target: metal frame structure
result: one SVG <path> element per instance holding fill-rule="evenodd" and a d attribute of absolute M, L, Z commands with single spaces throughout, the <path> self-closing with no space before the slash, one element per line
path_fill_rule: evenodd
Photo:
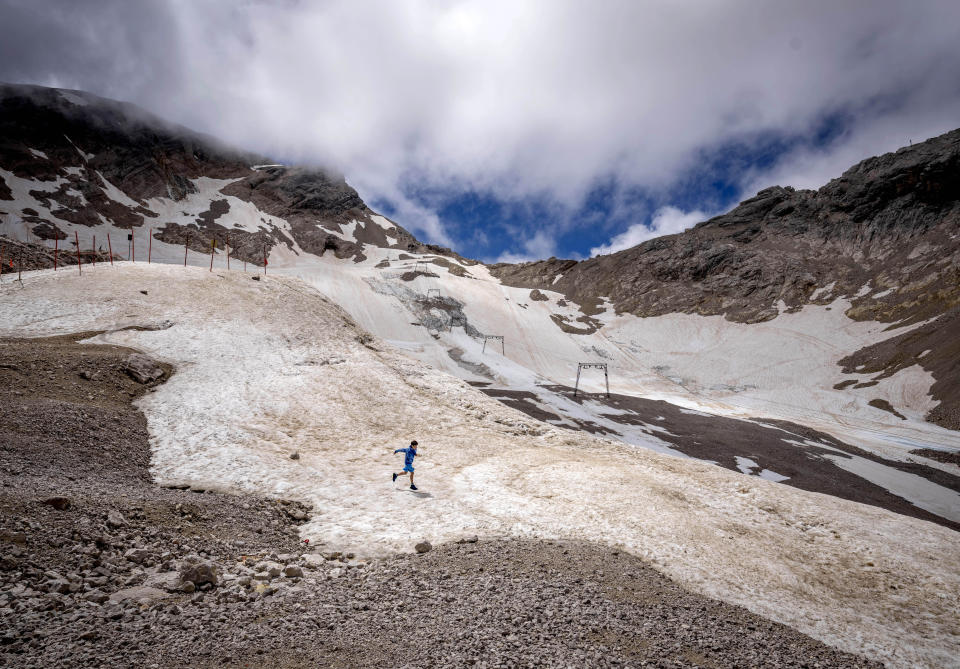
<path fill-rule="evenodd" d="M 504 336 L 500 335 L 483 335 L 484 339 L 482 353 L 485 353 L 485 349 L 488 339 L 499 340 L 501 343 L 502 355 L 505 355 L 504 340 Z"/>
<path fill-rule="evenodd" d="M 441 298 L 440 288 L 429 288 L 427 291 L 427 300 L 430 301 L 432 296 L 435 294 L 435 300 L 440 302 Z"/>
<path fill-rule="evenodd" d="M 425 274 L 429 273 L 428 268 L 428 263 L 424 261 L 416 261 L 414 268 L 414 273 L 421 272 Z M 419 267 L 423 266 L 422 271 Z"/>
<path fill-rule="evenodd" d="M 607 363 L 578 363 L 577 374 L 575 386 L 574 397 L 576 397 L 578 392 L 578 388 L 582 370 L 593 368 L 602 369 L 604 374 L 606 385 L 606 397 L 609 398 L 610 396 L 609 386 L 608 367 Z"/>
<path fill-rule="evenodd" d="M 455 327 L 463 327 L 466 332 L 466 320 L 464 316 L 460 315 L 453 314 L 450 319 L 449 328 L 450 332 Z"/>

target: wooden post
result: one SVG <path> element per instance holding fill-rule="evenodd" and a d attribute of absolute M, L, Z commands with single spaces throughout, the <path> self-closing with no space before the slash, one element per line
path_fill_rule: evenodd
<path fill-rule="evenodd" d="M 227 264 L 227 268 L 229 272 L 230 266 L 230 249 L 229 242 L 226 242 L 226 250 L 227 258 L 226 256 Z"/>
<path fill-rule="evenodd" d="M 1 245 L 0 246 L 0 281 L 2 281 L 3 263 L 3 259 L 5 248 L 5 246 Z"/>
<path fill-rule="evenodd" d="M 149 228 L 149 235 L 150 235 L 148 243 L 148 264 L 152 263 L 151 262 L 152 252 L 152 228 L 153 227 Z"/>
<path fill-rule="evenodd" d="M 93 254 L 92 263 L 95 268 L 96 262 L 96 239 L 94 234 L 92 240 L 93 250 Z"/>
<path fill-rule="evenodd" d="M 107 234 L 108 244 L 110 262 L 111 266 L 113 265 L 112 252 L 112 246 L 110 238 L 109 233 Z"/>
<path fill-rule="evenodd" d="M 54 270 L 57 271 L 58 261 L 58 237 L 59 236 L 55 235 L 55 242 L 54 265 Z M 2 256 L 0 256 L 0 266 L 2 266 Z"/>
<path fill-rule="evenodd" d="M 211 273 L 212 271 L 213 264 L 215 249 L 215 244 L 216 240 L 214 237 L 211 241 L 211 251 L 210 268 Z"/>
<path fill-rule="evenodd" d="M 82 265 L 80 255 L 80 249 L 78 235 L 77 231 L 75 229 L 75 236 L 77 257 L 78 271 L 82 276 Z"/>
<path fill-rule="evenodd" d="M 184 267 L 188 266 L 187 265 L 187 262 L 188 244 L 186 240 L 184 244 L 185 248 L 184 263 Z"/>
<path fill-rule="evenodd" d="M 265 246 L 263 248 L 264 269 L 264 273 L 265 277 L 267 273 L 267 265 L 268 263 L 267 258 L 267 254 Z"/>
<path fill-rule="evenodd" d="M 131 231 L 131 259 L 135 264 L 135 236 L 132 225 L 130 229 Z"/>

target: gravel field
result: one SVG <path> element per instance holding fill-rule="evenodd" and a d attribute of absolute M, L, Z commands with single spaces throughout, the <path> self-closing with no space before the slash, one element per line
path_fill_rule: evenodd
<path fill-rule="evenodd" d="M 205 491 L 161 488 L 151 482 L 146 421 L 131 402 L 174 371 L 119 347 L 79 345 L 77 336 L 0 342 L 0 667 L 256 667 L 459 666 L 868 667 L 881 665 L 832 649 L 796 631 L 732 606 L 686 591 L 633 556 L 596 544 L 508 539 L 478 541 L 472 537 L 434 548 L 411 536 L 411 552 L 372 562 L 301 543 L 297 528 L 309 518 L 310 509 L 300 503 Z"/>

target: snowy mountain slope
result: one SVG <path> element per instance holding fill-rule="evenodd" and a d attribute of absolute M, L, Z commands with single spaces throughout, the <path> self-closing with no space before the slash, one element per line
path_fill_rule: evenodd
<path fill-rule="evenodd" d="M 926 328 L 940 334 L 939 321 L 899 326 L 850 318 L 851 306 L 863 297 L 886 299 L 868 282 L 852 296 L 823 287 L 810 294 L 811 304 L 789 308 L 781 301 L 776 319 L 746 325 L 715 316 L 672 313 L 646 318 L 615 312 L 612 302 L 587 295 L 578 302 L 546 286 L 538 290 L 508 286 L 487 267 L 419 242 L 392 222 L 370 211 L 343 179 L 324 172 L 270 165 L 270 160 L 222 147 L 215 140 L 164 123 L 140 110 L 75 91 L 6 86 L 0 92 L 0 232 L 14 238 L 70 248 L 75 234 L 83 249 L 112 247 L 117 256 L 210 268 L 212 240 L 214 267 L 252 268 L 269 256 L 269 272 L 300 276 L 346 310 L 361 325 L 409 356 L 483 387 L 487 393 L 556 425 L 608 435 L 629 443 L 707 460 L 734 470 L 767 475 L 797 487 L 839 495 L 954 526 L 960 519 L 960 467 L 910 453 L 920 449 L 950 452 L 960 449 L 959 434 L 923 421 L 950 396 L 948 358 L 932 372 L 919 363 L 950 350 L 944 343 L 926 356 L 923 337 L 908 360 L 879 355 L 849 362 L 857 351 L 882 350 L 891 337 L 910 338 Z M 608 362 L 615 405 L 598 397 L 585 401 L 569 397 L 578 362 Z M 750 441 L 738 440 L 727 419 L 749 419 Z M 602 376 L 586 374 L 581 386 L 592 393 L 602 389 Z M 503 355 L 492 339 L 484 352 L 482 334 L 504 336 Z M 677 408 L 719 417 L 705 425 L 697 413 L 679 414 Z M 790 421 L 788 429 L 761 425 L 758 421 Z M 673 406 L 656 409 L 650 401 L 667 401 Z"/>
<path fill-rule="evenodd" d="M 158 481 L 251 490 L 313 501 L 317 513 L 304 534 L 330 546 L 376 553 L 407 546 L 410 536 L 449 541 L 465 533 L 585 538 L 615 545 L 648 558 L 666 573 L 697 590 L 735 602 L 836 645 L 898 666 L 955 664 L 956 610 L 960 602 L 960 533 L 870 506 L 791 488 L 689 459 L 677 458 L 533 421 L 451 376 L 415 360 L 368 335 L 323 294 L 297 279 L 269 275 L 256 283 L 240 269 L 209 271 L 201 268 L 125 263 L 111 267 L 100 264 L 83 272 L 27 272 L 22 286 L 7 279 L 0 287 L 1 336 L 35 336 L 85 330 L 108 330 L 92 340 L 136 347 L 176 366 L 173 378 L 139 403 L 148 421 Z M 416 470 L 424 491 L 420 496 L 394 489 L 386 475 L 397 462 L 390 452 L 414 436 L 424 445 Z M 334 268 L 345 261 L 326 258 L 311 279 L 341 296 L 368 284 Z M 411 338 L 407 350 L 426 340 Z"/>

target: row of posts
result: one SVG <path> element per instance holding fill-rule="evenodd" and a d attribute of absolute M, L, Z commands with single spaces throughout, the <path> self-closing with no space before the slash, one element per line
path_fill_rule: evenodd
<path fill-rule="evenodd" d="M 14 267 L 12 255 L 5 258 L 6 249 L 5 245 L 0 244 L 0 280 L 2 280 L 4 261 L 8 262 L 11 273 Z M 78 232 L 74 230 L 76 253 L 77 270 L 82 276 L 82 253 L 80 245 Z M 131 232 L 127 234 L 128 246 L 128 256 L 135 264 L 135 235 Z M 54 255 L 53 259 L 54 271 L 59 270 L 59 236 L 54 236 Z M 98 253 L 96 243 L 96 236 L 92 236 L 92 244 L 91 264 L 95 267 Z M 153 237 L 152 226 L 149 230 L 148 247 L 148 264 L 152 263 L 152 241 Z M 217 239 L 213 237 L 211 241 L 210 264 L 210 271 L 212 272 Z M 18 281 L 22 282 L 23 249 L 18 255 Z M 109 264 L 113 266 L 112 241 L 109 232 L 107 235 Z M 187 266 L 189 245 L 188 241 L 184 241 L 184 266 Z M 264 275 L 267 271 L 268 258 L 265 245 L 263 251 L 263 259 Z M 230 270 L 230 244 L 225 242 L 227 263 L 227 269 Z M 244 257 L 243 262 L 244 271 L 246 271 L 246 260 Z"/>

